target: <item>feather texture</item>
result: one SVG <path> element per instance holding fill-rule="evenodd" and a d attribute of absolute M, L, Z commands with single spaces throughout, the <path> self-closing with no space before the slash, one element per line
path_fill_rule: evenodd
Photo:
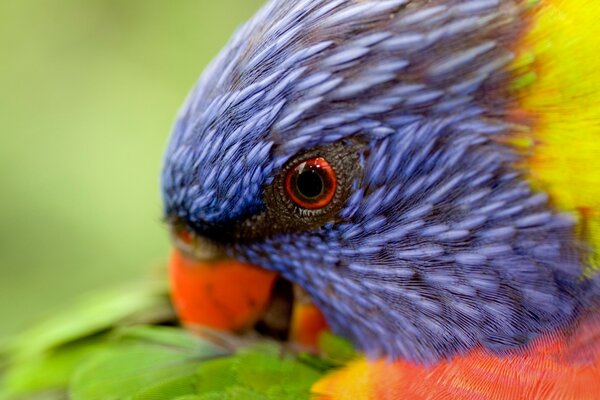
<path fill-rule="evenodd" d="M 527 124 L 527 130 L 519 135 L 526 152 L 523 168 L 529 171 L 533 187 L 548 193 L 556 206 L 573 213 L 578 220 L 580 238 L 591 246 L 589 253 L 589 265 L 596 270 L 600 265 L 598 251 L 600 244 L 600 76 L 600 58 L 597 53 L 600 46 L 600 4 L 593 1 L 563 0 L 541 0 L 529 12 L 530 26 L 519 44 L 519 55 L 512 67 L 516 73 L 516 79 L 513 83 L 516 101 L 513 118 L 516 122 Z"/>
<path fill-rule="evenodd" d="M 587 69 L 579 60 L 590 56 L 596 36 L 586 34 L 597 8 L 577 1 L 342 0 L 289 2 L 272 0 L 243 28 L 201 78 L 176 124 L 162 176 L 166 215 L 187 225 L 199 236 L 217 241 L 229 254 L 246 263 L 272 270 L 303 287 L 322 311 L 333 331 L 348 338 L 371 357 L 385 356 L 430 365 L 481 347 L 498 354 L 525 347 L 537 338 L 568 326 L 587 305 L 591 282 L 581 278 L 595 252 L 584 240 L 595 219 L 576 217 L 593 214 L 594 189 L 569 187 L 559 165 L 546 169 L 540 160 L 558 160 L 580 169 L 591 146 L 596 118 L 583 113 L 599 91 L 592 85 L 569 83 Z M 346 180 L 342 185 L 347 193 L 334 213 L 309 225 L 303 222 L 309 212 L 291 205 L 277 185 L 290 162 L 308 153 L 323 156 L 332 148 L 338 149 L 333 158 L 346 161 L 334 168 Z M 593 185 L 592 173 L 579 176 Z M 572 118 L 560 119 L 565 110 L 571 110 Z M 560 135 L 565 128 L 570 130 L 569 140 Z M 589 193 L 572 197 L 575 190 Z"/>
<path fill-rule="evenodd" d="M 327 376 L 316 383 L 312 389 L 317 399 L 328 400 L 393 400 L 397 399 L 426 400 L 450 399 L 459 400 L 549 399 L 572 400 L 592 400 L 600 398 L 600 322 L 596 317 L 582 322 L 574 331 L 557 335 L 540 338 L 525 351 L 521 351 L 501 357 L 478 348 L 467 355 L 442 362 L 433 367 L 428 368 L 401 361 L 392 363 L 384 360 L 374 362 L 363 359 L 356 360 L 344 368 Z"/>

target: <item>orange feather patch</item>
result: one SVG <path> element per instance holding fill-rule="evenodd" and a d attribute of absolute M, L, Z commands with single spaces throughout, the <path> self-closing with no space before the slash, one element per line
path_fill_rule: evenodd
<path fill-rule="evenodd" d="M 526 349 L 507 356 L 501 356 L 478 349 L 466 355 L 442 362 L 430 368 L 415 365 L 401 361 L 392 363 L 384 360 L 370 361 L 363 359 L 356 360 L 345 368 L 331 374 L 314 385 L 313 390 L 319 400 L 384 400 L 409 399 L 413 400 L 428 399 L 486 400 L 497 399 L 549 399 L 572 400 L 600 399 L 600 321 L 596 318 L 577 325 L 577 331 L 542 338 Z"/>

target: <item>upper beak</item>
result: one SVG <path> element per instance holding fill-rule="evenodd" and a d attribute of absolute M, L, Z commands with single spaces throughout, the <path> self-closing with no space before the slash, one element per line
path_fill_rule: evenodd
<path fill-rule="evenodd" d="M 202 325 L 221 330 L 238 331 L 251 327 L 258 321 L 268 304 L 274 284 L 277 278 L 277 274 L 263 269 L 227 258 L 206 260 L 197 260 L 175 248 L 171 255 L 170 265 L 171 293 L 173 302 L 177 313 L 184 324 L 195 325 Z"/>
<path fill-rule="evenodd" d="M 240 332 L 276 321 L 271 325 L 280 327 L 283 323 L 289 340 L 302 346 L 315 347 L 319 336 L 327 327 L 324 317 L 306 294 L 297 286 L 276 284 L 284 280 L 278 274 L 261 268 L 224 257 L 199 257 L 192 252 L 184 251 L 174 248 L 171 255 L 170 264 L 171 294 L 174 306 L 179 317 L 183 324 L 189 326 L 201 326 L 234 332 Z M 282 306 L 282 302 L 292 303 Z M 283 293 L 289 289 L 289 294 Z"/>

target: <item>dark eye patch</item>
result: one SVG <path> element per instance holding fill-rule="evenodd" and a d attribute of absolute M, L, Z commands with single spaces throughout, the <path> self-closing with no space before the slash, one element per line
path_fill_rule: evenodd
<path fill-rule="evenodd" d="M 240 241 L 254 240 L 280 233 L 299 231 L 308 231 L 316 229 L 327 223 L 337 222 L 339 212 L 352 192 L 353 183 L 362 177 L 362 168 L 360 164 L 360 155 L 365 149 L 364 143 L 352 140 L 335 143 L 311 149 L 300 153 L 290 159 L 278 173 L 271 184 L 265 188 L 263 201 L 265 206 L 263 211 L 244 220 L 235 227 L 235 240 Z M 319 207 L 307 207 L 292 198 L 289 193 L 290 175 L 307 160 L 316 160 L 318 159 L 326 160 L 335 177 L 335 183 L 331 197 Z M 312 195 L 319 198 L 327 188 L 328 182 L 322 181 L 323 177 L 302 174 L 296 177 L 296 189 L 305 191 L 304 195 L 307 199 Z"/>

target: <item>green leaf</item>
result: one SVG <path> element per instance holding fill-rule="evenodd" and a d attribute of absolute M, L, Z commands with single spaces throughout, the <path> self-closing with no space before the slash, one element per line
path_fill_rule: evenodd
<path fill-rule="evenodd" d="M 173 320 L 174 316 L 169 302 L 167 286 L 163 281 L 149 281 L 143 283 L 90 295 L 61 312 L 60 314 L 37 325 L 3 345 L 0 351 L 0 399 L 24 398 L 49 399 L 65 398 L 68 384 L 75 369 L 85 360 L 107 347 L 107 338 L 113 329 L 133 323 L 163 321 Z"/>
<path fill-rule="evenodd" d="M 200 394 L 221 393 L 225 393 L 227 389 L 237 385 L 237 374 L 236 372 L 240 359 L 234 356 L 232 357 L 217 359 L 203 363 L 198 367 L 197 372 L 198 381 L 197 384 L 197 393 Z"/>
<path fill-rule="evenodd" d="M 182 351 L 188 351 L 201 355 L 206 354 L 211 355 L 216 354 L 220 354 L 224 351 L 220 347 L 208 341 L 198 337 L 181 328 L 174 328 L 155 326 L 136 326 L 121 329 L 117 331 L 115 337 L 120 343 L 125 344 L 131 343 L 136 344 L 153 345 L 165 347 L 170 347 Z"/>
<path fill-rule="evenodd" d="M 178 399 L 188 396 L 194 397 L 196 392 L 197 377 L 195 373 L 185 375 L 163 381 L 158 384 L 139 391 L 137 394 L 133 396 L 133 400 L 155 400 Z"/>
<path fill-rule="evenodd" d="M 199 396 L 195 395 L 187 395 L 179 397 L 178 397 L 173 400 L 201 400 L 203 399 Z"/>
<path fill-rule="evenodd" d="M 276 399 L 280 400 L 293 399 L 310 399 L 310 389 L 313 383 L 322 376 L 321 371 L 317 370 L 289 355 L 281 355 L 281 346 L 269 343 L 242 350 L 234 356 L 223 359 L 213 360 L 201 364 L 198 370 L 198 392 L 203 400 L 213 399 L 239 399 L 237 398 L 264 400 Z"/>
<path fill-rule="evenodd" d="M 22 361 L 16 361 L 1 379 L 0 386 L 7 396 L 15 397 L 33 393 L 54 392 L 66 392 L 67 385 L 76 367 L 84 360 L 107 345 L 90 340 L 62 347 L 58 350 Z"/>
<path fill-rule="evenodd" d="M 6 351 L 12 359 L 25 359 L 36 356 L 60 346 L 110 329 L 119 324 L 132 320 L 137 316 L 146 315 L 153 312 L 164 312 L 169 308 L 169 304 L 164 283 L 149 282 L 142 285 L 136 285 L 118 290 L 113 290 L 99 294 L 93 295 L 74 303 L 72 308 L 65 310 L 55 317 L 45 321 L 20 335 L 8 344 Z"/>
<path fill-rule="evenodd" d="M 231 387 L 219 393 L 209 393 L 198 396 L 199 400 L 241 400 L 239 399 L 248 400 L 269 400 L 269 398 L 264 394 L 257 393 L 245 388 L 241 387 Z M 285 398 L 280 400 L 286 400 Z"/>
<path fill-rule="evenodd" d="M 7 395 L 0 393 L 0 400 L 68 400 L 67 394 L 61 390 L 50 390 L 42 392 L 36 393 L 23 396 L 19 396 Z"/>
<path fill-rule="evenodd" d="M 257 391 L 267 393 L 271 395 L 299 394 L 304 392 L 308 394 L 310 386 L 320 377 L 320 373 L 295 359 L 290 356 L 282 356 L 266 352 L 263 346 L 249 351 L 242 353 L 241 366 L 238 371 L 239 380 L 240 382 Z"/>
<path fill-rule="evenodd" d="M 353 359 L 357 357 L 356 351 L 350 342 L 345 339 L 327 332 L 324 332 L 319 336 L 318 345 L 321 352 L 321 358 L 335 367 L 344 365 Z"/>
<path fill-rule="evenodd" d="M 204 360 L 225 355 L 228 351 L 193 336 L 182 329 L 161 327 L 138 327 L 121 333 L 114 345 L 97 355 L 80 367 L 74 375 L 70 389 L 70 398 L 74 400 L 88 400 L 131 399 L 141 396 L 167 399 L 183 395 L 191 383 L 186 377 L 194 376 L 198 363 Z M 161 390 L 166 391 L 161 398 Z"/>

